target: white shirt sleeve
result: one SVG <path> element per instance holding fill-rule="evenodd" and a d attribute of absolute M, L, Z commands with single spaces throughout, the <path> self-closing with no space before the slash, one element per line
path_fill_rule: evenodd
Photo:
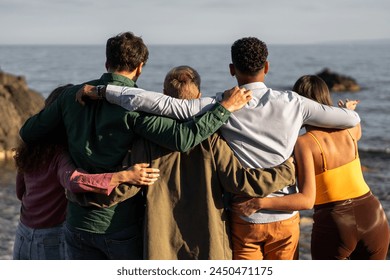
<path fill-rule="evenodd" d="M 324 105 L 304 97 L 300 96 L 303 113 L 303 124 L 306 124 L 319 127 L 328 128 L 344 129 L 353 127 L 360 123 L 360 117 L 355 111 L 344 108 L 342 108 Z"/>
<path fill-rule="evenodd" d="M 174 98 L 157 92 L 147 91 L 137 88 L 125 87 L 112 85 L 108 85 L 106 89 L 106 100 L 111 103 L 119 105 L 129 111 L 141 111 L 154 114 L 161 115 L 177 119 L 184 120 L 202 114 L 211 109 L 216 102 L 216 97 L 206 97 L 198 99 L 187 100 Z"/>

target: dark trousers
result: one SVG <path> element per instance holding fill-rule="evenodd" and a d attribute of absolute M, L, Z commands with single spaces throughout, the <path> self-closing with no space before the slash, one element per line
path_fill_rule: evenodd
<path fill-rule="evenodd" d="M 386 215 L 378 199 L 370 192 L 360 197 L 333 203 L 329 203 L 315 207 L 313 218 L 314 223 L 312 232 L 311 249 L 312 259 L 317 260 L 348 259 L 363 260 L 385 260 L 389 246 L 389 226 Z"/>
<path fill-rule="evenodd" d="M 74 228 L 67 224 L 65 225 L 65 238 L 67 246 L 67 251 L 69 259 L 76 260 L 97 260 L 101 259 L 116 260 L 138 260 L 143 258 L 142 249 L 143 251 L 142 234 L 141 227 L 139 224 L 135 224 L 119 232 L 107 234 L 98 234 L 79 230 Z"/>

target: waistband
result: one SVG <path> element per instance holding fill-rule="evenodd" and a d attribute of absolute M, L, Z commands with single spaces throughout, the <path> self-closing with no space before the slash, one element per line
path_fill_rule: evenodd
<path fill-rule="evenodd" d="M 26 225 L 21 221 L 20 220 L 18 226 L 20 231 L 24 233 L 26 235 L 31 235 L 52 233 L 56 231 L 61 232 L 63 231 L 63 227 L 64 225 L 63 223 L 49 228 L 32 228 Z"/>
<path fill-rule="evenodd" d="M 357 202 L 366 198 L 372 196 L 371 190 L 365 194 L 361 196 L 358 196 L 358 197 L 345 200 L 332 202 L 316 205 L 314 205 L 314 210 L 318 210 L 324 208 L 334 207 L 337 206 L 348 205 L 354 202 Z"/>

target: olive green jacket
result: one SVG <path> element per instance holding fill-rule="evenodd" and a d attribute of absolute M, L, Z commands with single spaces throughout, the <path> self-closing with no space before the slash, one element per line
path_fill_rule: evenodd
<path fill-rule="evenodd" d="M 180 259 L 232 259 L 230 240 L 230 233 L 225 197 L 230 193 L 260 197 L 265 196 L 288 185 L 295 183 L 295 170 L 293 164 L 286 162 L 274 168 L 258 169 L 244 169 L 224 139 L 217 132 L 209 138 L 188 152 L 173 152 L 143 139 L 136 140 L 133 145 L 132 161 L 137 162 L 149 162 L 153 168 L 160 168 L 160 176 L 154 185 L 145 188 L 146 204 L 145 220 L 144 259 L 167 259 L 171 260 Z"/>

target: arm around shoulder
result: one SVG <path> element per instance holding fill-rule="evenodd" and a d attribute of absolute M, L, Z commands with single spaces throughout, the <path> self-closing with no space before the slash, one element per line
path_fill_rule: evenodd
<path fill-rule="evenodd" d="M 295 184 L 295 166 L 291 161 L 287 161 L 273 168 L 258 168 L 254 169 L 244 168 L 234 154 L 224 139 L 219 136 L 218 138 L 213 152 L 218 171 L 220 175 L 219 177 L 224 188 L 231 193 L 255 197 L 263 197 L 273 192 L 281 189 L 289 185 Z"/>
<path fill-rule="evenodd" d="M 19 132 L 19 134 L 22 140 L 27 143 L 31 143 L 39 141 L 45 138 L 50 132 L 54 131 L 58 127 L 62 120 L 62 112 L 58 100 L 55 100 L 53 104 L 42 110 L 37 114 L 29 118 L 22 126 Z M 59 99 L 62 97 L 61 96 L 57 98 Z"/>
<path fill-rule="evenodd" d="M 226 123 L 231 113 L 219 104 L 215 104 L 213 109 L 207 112 L 203 115 L 193 120 L 185 122 L 180 122 L 173 119 L 142 114 L 135 118 L 134 125 L 134 131 L 138 134 L 155 143 L 171 150 L 185 152 L 194 147 L 206 139 L 219 129 L 222 125 Z"/>
<path fill-rule="evenodd" d="M 314 126 L 326 128 L 331 128 L 342 129 L 351 128 L 355 126 L 360 123 L 360 117 L 355 111 L 344 108 L 340 108 L 321 104 L 309 99 L 304 97 L 300 97 L 301 101 L 303 117 L 303 124 L 308 124 Z"/>
<path fill-rule="evenodd" d="M 204 113 L 212 108 L 215 103 L 215 99 L 210 97 L 189 100 L 183 99 L 177 99 L 161 93 L 150 91 L 146 91 L 139 88 L 125 87 L 112 85 L 108 85 L 106 89 L 105 96 L 108 102 L 119 105 L 129 111 L 135 111 L 135 110 L 168 117 L 181 120 L 187 120 L 194 116 Z"/>

